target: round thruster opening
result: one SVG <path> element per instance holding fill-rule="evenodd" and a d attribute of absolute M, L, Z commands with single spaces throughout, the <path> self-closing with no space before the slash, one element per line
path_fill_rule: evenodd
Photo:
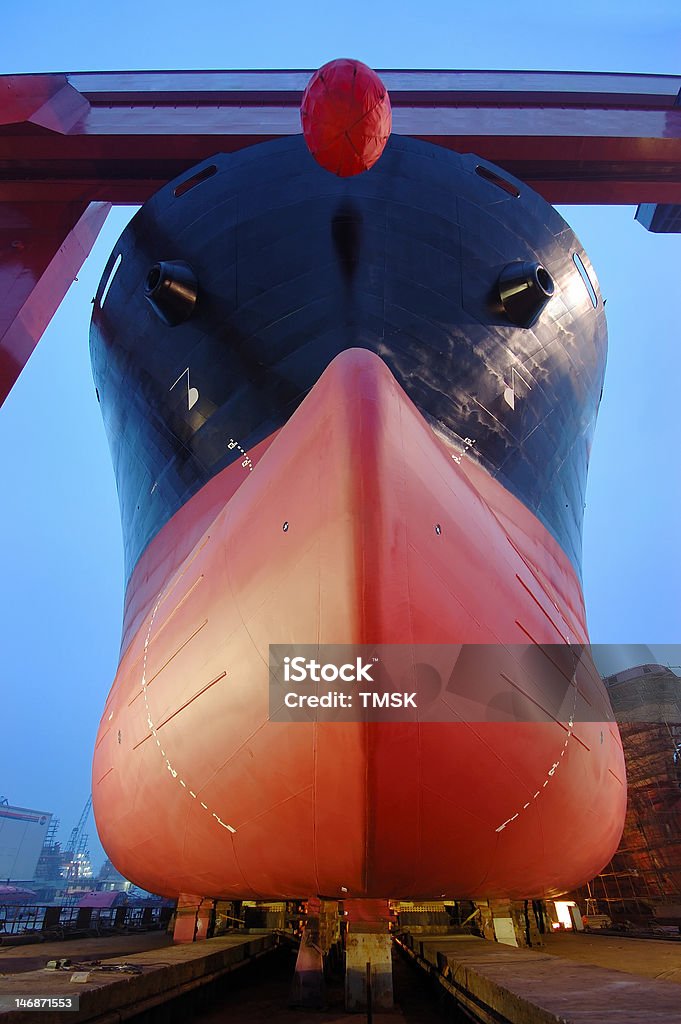
<path fill-rule="evenodd" d="M 161 278 L 161 268 L 160 264 L 155 264 L 148 272 L 145 285 L 145 295 L 150 296 L 159 285 Z"/>
<path fill-rule="evenodd" d="M 535 273 L 537 282 L 539 286 L 549 298 L 553 295 L 555 288 L 554 282 L 548 271 L 541 265 L 537 264 Z"/>
<path fill-rule="evenodd" d="M 153 264 L 147 273 L 144 286 L 145 297 L 158 317 L 168 326 L 175 326 L 187 320 L 193 313 L 198 295 L 198 282 L 195 274 L 190 265 L 183 261 L 164 261 Z"/>
<path fill-rule="evenodd" d="M 535 324 L 544 308 L 554 293 L 555 289 L 554 281 L 547 269 L 539 263 L 526 261 L 508 264 L 502 271 L 498 280 L 498 291 L 501 304 L 509 320 L 518 326 L 529 328 Z"/>

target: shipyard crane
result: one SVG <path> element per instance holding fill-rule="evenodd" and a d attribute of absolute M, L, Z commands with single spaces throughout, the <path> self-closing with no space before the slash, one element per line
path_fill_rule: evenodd
<path fill-rule="evenodd" d="M 66 876 L 70 881 L 78 878 L 80 865 L 87 852 L 88 835 L 85 828 L 92 806 L 92 797 L 90 793 L 77 824 L 72 830 L 67 848 L 69 859 Z"/>

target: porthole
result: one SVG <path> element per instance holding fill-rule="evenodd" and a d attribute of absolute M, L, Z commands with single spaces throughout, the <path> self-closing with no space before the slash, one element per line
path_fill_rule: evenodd
<path fill-rule="evenodd" d="M 116 258 L 110 272 L 99 303 L 100 309 L 102 308 L 106 299 L 107 295 L 122 261 L 122 254 L 119 254 Z"/>
<path fill-rule="evenodd" d="M 588 272 L 578 253 L 574 251 L 573 256 L 573 261 L 579 272 L 586 289 L 589 295 L 593 307 L 596 308 L 598 304 L 597 296 Z"/>
<path fill-rule="evenodd" d="M 186 180 L 178 185 L 174 190 L 174 195 L 177 199 L 201 183 L 213 176 L 217 171 L 217 165 L 211 165 L 202 169 Z"/>
<path fill-rule="evenodd" d="M 477 165 L 475 169 L 476 174 L 485 180 L 495 185 L 516 198 L 520 197 L 520 192 L 514 184 L 497 174 L 489 168 L 483 165 Z"/>

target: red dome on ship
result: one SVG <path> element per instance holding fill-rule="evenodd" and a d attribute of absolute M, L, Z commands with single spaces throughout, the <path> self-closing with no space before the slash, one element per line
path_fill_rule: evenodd
<path fill-rule="evenodd" d="M 304 92 L 301 105 L 301 120 L 304 136 L 311 154 L 323 168 L 341 177 L 350 177 L 371 168 L 380 157 L 390 134 L 392 121 L 390 100 L 386 89 L 379 76 L 362 62 L 346 58 L 330 61 L 313 74 Z"/>

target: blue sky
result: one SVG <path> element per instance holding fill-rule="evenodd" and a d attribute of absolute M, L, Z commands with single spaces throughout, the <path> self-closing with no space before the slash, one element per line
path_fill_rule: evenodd
<path fill-rule="evenodd" d="M 121 537 L 114 480 L 89 368 L 88 343 L 90 305 L 106 259 L 131 211 L 113 212 L 93 251 L 0 414 L 0 477 L 4 483 L 0 514 L 5 545 L 0 585 L 2 728 L 0 793 L 15 803 L 53 811 L 62 818 L 64 839 L 77 820 L 89 792 L 92 748 L 102 707 L 116 668 L 122 605 Z M 681 74 L 681 10 L 675 2 L 622 2 L 617 5 L 574 0 L 568 5 L 536 5 L 522 14 L 507 2 L 461 6 L 449 2 L 297 3 L 166 3 L 156 7 L 123 0 L 111 6 L 27 1 L 4 9 L 1 73 L 125 69 L 314 68 L 337 56 L 354 56 L 375 67 L 616 71 Z M 584 584 L 592 641 L 596 643 L 681 644 L 681 541 L 677 532 L 681 499 L 679 390 L 681 334 L 676 307 L 681 237 L 651 235 L 633 221 L 634 208 L 561 208 L 590 255 L 607 301 L 610 354 L 601 414 L 593 450 L 585 523 Z M 96 860 L 101 859 L 91 822 L 91 844 Z"/>

